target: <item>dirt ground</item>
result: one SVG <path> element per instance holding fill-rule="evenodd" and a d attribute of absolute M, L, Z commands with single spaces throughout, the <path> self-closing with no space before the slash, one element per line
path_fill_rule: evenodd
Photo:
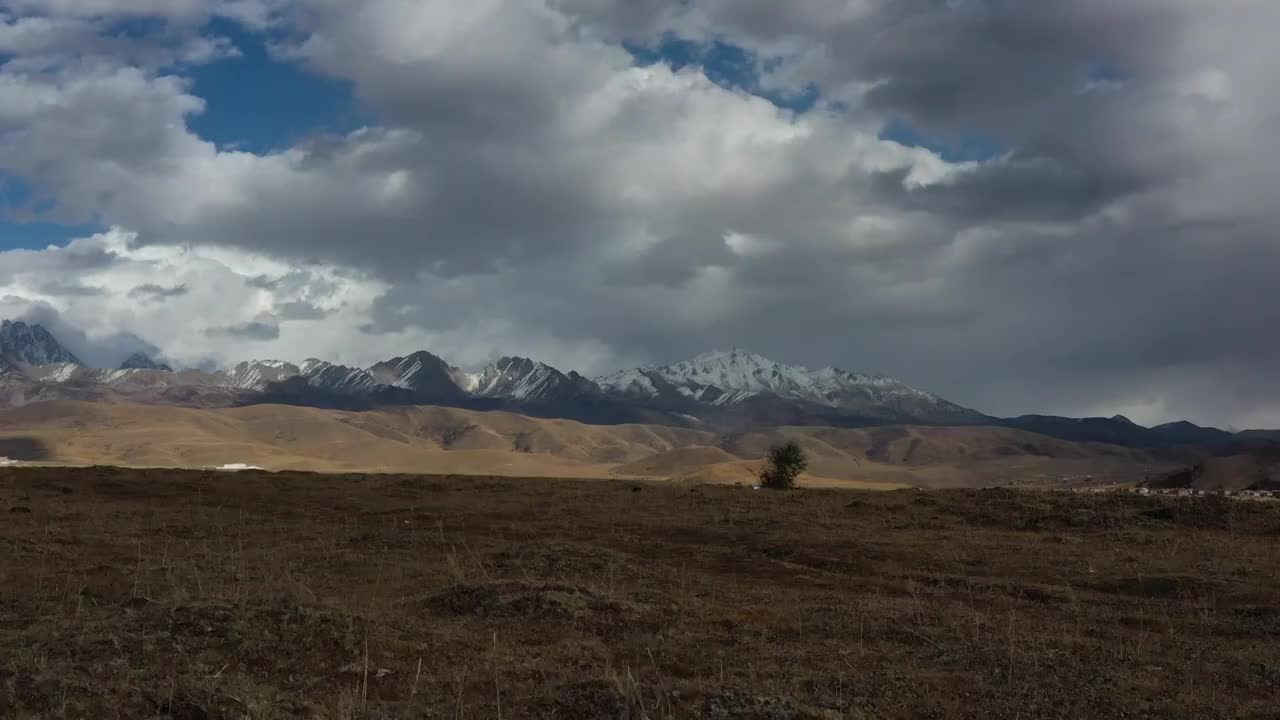
<path fill-rule="evenodd" d="M 814 489 L 777 493 L 740 487 L 551 480 L 113 470 L 0 469 L 0 718 L 768 718 L 1280 718 L 1280 503 L 978 490 L 871 493 Z"/>

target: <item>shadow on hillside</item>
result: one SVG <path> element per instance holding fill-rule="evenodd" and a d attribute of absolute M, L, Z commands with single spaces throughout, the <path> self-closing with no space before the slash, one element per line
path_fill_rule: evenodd
<path fill-rule="evenodd" d="M 0 456 L 13 460 L 27 462 L 46 461 L 51 459 L 52 455 L 48 447 L 43 441 L 30 437 L 9 437 L 0 439 Z"/>

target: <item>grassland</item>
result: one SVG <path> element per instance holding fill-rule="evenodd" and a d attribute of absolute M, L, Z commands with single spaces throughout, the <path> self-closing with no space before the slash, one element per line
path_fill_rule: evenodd
<path fill-rule="evenodd" d="M 816 488 L 780 494 L 741 487 L 651 483 L 357 475 L 317 475 L 48 468 L 0 471 L 0 718 L 769 718 L 1275 718 L 1280 701 L 1280 504 L 979 490 L 867 493 Z"/>
<path fill-rule="evenodd" d="M 1150 452 L 1097 444 L 1068 442 L 1003 427 L 886 427 L 864 428 L 782 427 L 734 434 L 652 425 L 601 426 L 511 414 L 425 406 L 351 412 L 284 406 L 200 409 L 118 403 L 56 401 L 0 411 L 0 456 L 39 463 L 199 469 L 239 462 L 276 471 L 383 473 L 422 472 L 491 476 L 572 478 L 641 477 L 711 483 L 751 482 L 760 460 L 772 446 L 788 440 L 800 443 L 811 462 L 806 484 L 870 490 L 910 486 L 948 488 L 1016 484 L 1061 486 L 1064 478 L 1092 475 L 1099 482 L 1135 483 L 1151 474 L 1175 470 L 1185 465 L 1152 456 Z"/>

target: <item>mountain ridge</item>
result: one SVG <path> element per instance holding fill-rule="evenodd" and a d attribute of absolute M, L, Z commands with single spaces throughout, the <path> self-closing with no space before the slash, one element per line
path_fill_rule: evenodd
<path fill-rule="evenodd" d="M 169 365 L 162 362 L 157 361 L 147 354 L 142 352 L 135 352 L 127 358 L 120 364 L 119 369 L 124 370 L 136 369 L 157 370 L 171 372 L 174 370 Z"/>
<path fill-rule="evenodd" d="M 462 370 L 424 349 L 359 369 L 311 357 L 300 363 L 277 360 L 248 360 L 219 371 L 175 370 L 143 353 L 134 353 L 116 369 L 87 368 L 42 326 L 5 320 L 0 327 L 0 406 L 14 406 L 51 399 L 89 399 L 119 396 L 143 402 L 221 406 L 277 404 L 353 410 L 402 405 L 439 405 L 477 410 L 504 410 L 538 417 L 571 419 L 596 424 L 652 423 L 680 427 L 718 428 L 727 433 L 768 426 L 870 427 L 879 425 L 988 426 L 1015 428 L 1067 440 L 1106 443 L 1129 447 L 1228 446 L 1246 441 L 1246 436 L 1182 421 L 1146 428 L 1124 417 L 1078 419 L 1041 415 L 997 419 L 886 376 L 853 372 L 830 366 L 816 370 L 778 362 L 747 350 L 711 351 L 680 362 L 622 370 L 595 378 L 561 370 L 531 358 L 507 355 L 473 371 Z"/>
<path fill-rule="evenodd" d="M 35 366 L 62 363 L 80 364 L 80 361 L 74 354 L 67 350 L 40 324 L 28 324 L 22 321 L 11 321 L 7 319 L 0 323 L 0 356 L 10 363 L 18 363 Z"/>
<path fill-rule="evenodd" d="M 970 424 L 986 420 L 987 416 L 885 376 L 854 373 L 832 367 L 813 371 L 803 366 L 780 363 L 751 352 L 735 349 L 731 351 L 713 351 L 670 365 L 623 370 L 597 379 L 596 383 L 608 391 L 661 402 L 678 403 L 681 399 L 723 407 L 739 405 L 763 396 L 772 396 L 820 407 L 830 408 L 867 419 L 904 420 L 915 418 L 932 424 L 945 423 Z"/>

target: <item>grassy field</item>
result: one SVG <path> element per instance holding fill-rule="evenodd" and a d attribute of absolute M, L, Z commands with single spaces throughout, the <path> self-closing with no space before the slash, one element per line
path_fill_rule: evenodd
<path fill-rule="evenodd" d="M 113 470 L 0 469 L 0 718 L 667 718 L 1276 718 L 1280 706 L 1280 504 L 976 490 L 870 493 L 812 489 L 780 494 L 740 487 L 581 481 Z"/>
<path fill-rule="evenodd" d="M 1062 487 L 1064 477 L 1094 475 L 1098 482 L 1135 483 L 1150 475 L 1184 469 L 1187 464 L 1154 457 L 1150 452 L 1097 444 L 1068 442 L 1003 427 L 884 427 L 862 428 L 786 427 L 731 434 L 657 425 L 589 425 L 566 420 L 533 418 L 516 414 L 424 406 L 349 412 L 302 407 L 261 405 L 232 408 L 201 409 L 132 404 L 50 401 L 0 411 L 0 457 L 43 464 L 202 469 L 238 462 L 271 470 L 334 473 L 414 473 L 430 467 L 437 474 L 514 477 L 675 479 L 711 483 L 750 482 L 770 447 L 793 440 L 801 445 L 811 462 L 806 484 L 851 489 L 882 489 L 899 486 L 954 488 L 1025 484 Z"/>

